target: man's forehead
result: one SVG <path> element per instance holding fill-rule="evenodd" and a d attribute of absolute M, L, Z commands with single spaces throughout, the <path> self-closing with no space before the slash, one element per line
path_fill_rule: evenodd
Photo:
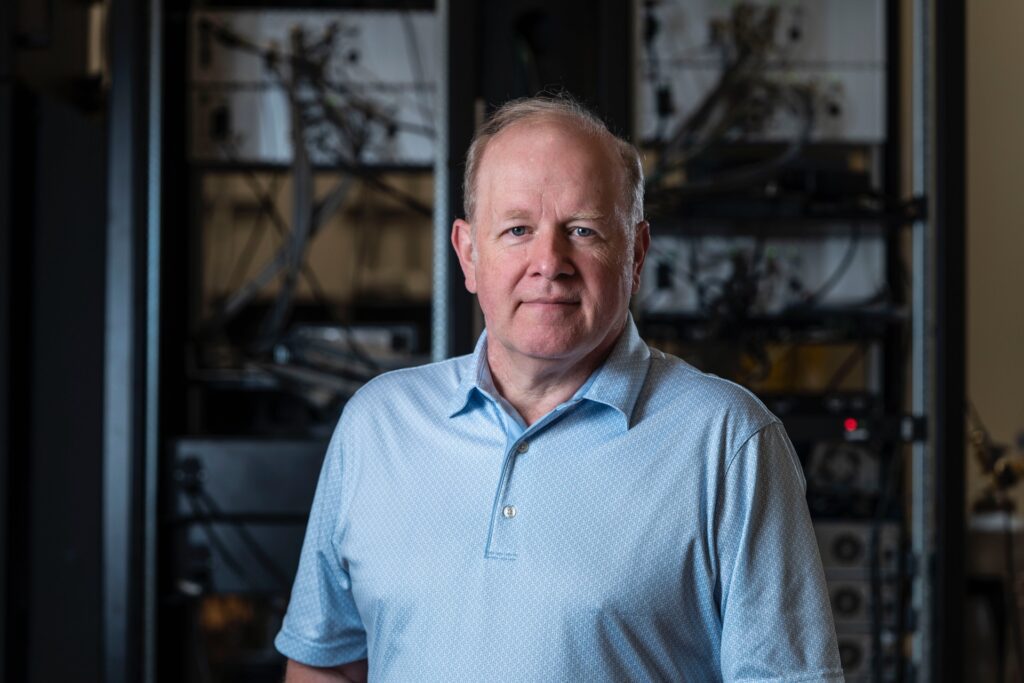
<path fill-rule="evenodd" d="M 509 152 L 514 156 L 526 156 L 546 149 L 553 144 L 562 145 L 600 155 L 613 151 L 611 136 L 601 135 L 595 131 L 584 129 L 570 119 L 558 116 L 544 116 L 515 122 L 499 132 L 491 139 L 484 154 L 486 160 L 488 150 L 499 150 Z"/>
<path fill-rule="evenodd" d="M 530 219 L 535 217 L 542 207 L 521 206 L 514 204 L 503 206 L 499 198 L 490 209 L 498 220 L 511 220 Z M 608 217 L 608 212 L 598 207 L 585 206 L 578 208 L 568 207 L 564 219 L 586 221 L 601 221 Z"/>

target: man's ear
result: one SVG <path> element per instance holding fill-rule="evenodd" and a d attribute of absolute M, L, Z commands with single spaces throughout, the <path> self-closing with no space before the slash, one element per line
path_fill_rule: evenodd
<path fill-rule="evenodd" d="M 470 293 L 476 293 L 477 289 L 476 285 L 473 236 L 472 231 L 472 226 L 464 220 L 456 219 L 453 224 L 451 240 L 465 277 L 465 286 Z"/>
<path fill-rule="evenodd" d="M 645 258 L 650 246 L 651 239 L 650 235 L 649 224 L 647 221 L 642 221 L 635 226 L 635 232 L 632 274 L 632 293 L 635 294 L 639 291 L 641 279 L 641 273 Z"/>

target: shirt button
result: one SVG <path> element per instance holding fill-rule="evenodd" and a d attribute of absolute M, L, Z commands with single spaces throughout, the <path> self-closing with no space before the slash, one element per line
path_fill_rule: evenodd
<path fill-rule="evenodd" d="M 516 507 L 512 505 L 506 505 L 502 510 L 502 515 L 507 519 L 511 519 L 515 517 L 517 513 Z"/>
<path fill-rule="evenodd" d="M 523 454 L 527 452 L 529 448 L 528 442 L 524 441 L 520 442 L 515 451 L 519 454 Z"/>

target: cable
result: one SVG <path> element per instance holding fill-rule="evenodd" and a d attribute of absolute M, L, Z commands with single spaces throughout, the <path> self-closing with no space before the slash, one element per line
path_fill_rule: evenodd
<path fill-rule="evenodd" d="M 245 275 L 251 266 L 257 247 L 262 243 L 262 239 L 265 233 L 265 226 L 264 221 L 265 215 L 261 205 L 260 210 L 255 217 L 253 226 L 249 236 L 235 263 L 234 268 L 228 282 L 229 289 L 233 291 L 242 285 Z M 280 175 L 274 175 L 271 180 L 271 187 L 266 191 L 270 201 L 275 203 Z"/>
<path fill-rule="evenodd" d="M 856 365 L 859 360 L 864 356 L 866 349 L 864 344 L 858 344 L 849 355 L 845 358 L 827 383 L 824 392 L 827 394 L 837 391 L 839 387 Z"/>
<path fill-rule="evenodd" d="M 258 201 L 259 205 L 269 218 L 279 237 L 284 238 L 288 232 L 288 227 L 284 219 L 278 211 L 273 197 L 267 193 L 260 184 L 255 172 L 250 168 L 243 168 L 243 177 Z M 301 275 L 306 282 L 318 303 L 329 310 L 330 304 L 322 287 L 308 262 L 303 261 L 301 265 Z M 229 161 L 236 164 L 239 160 L 232 148 L 225 145 Z"/>
<path fill-rule="evenodd" d="M 426 81 L 419 44 L 412 18 L 411 11 L 406 10 L 401 12 L 402 25 L 406 35 L 406 40 L 409 50 L 413 77 L 416 83 L 424 84 Z M 433 121 L 433 117 L 430 105 L 423 97 L 417 96 L 421 116 L 425 122 Z M 417 90 L 417 95 L 421 92 Z"/>
<path fill-rule="evenodd" d="M 243 522 L 237 521 L 232 524 L 236 532 L 253 555 L 270 575 L 283 587 L 287 589 L 291 582 L 287 575 L 267 553 L 249 531 Z M 222 515 L 220 508 L 204 489 L 200 488 L 194 495 L 201 500 L 210 512 L 217 517 Z"/>
<path fill-rule="evenodd" d="M 791 307 L 795 309 L 809 308 L 820 304 L 820 300 L 833 289 L 846 273 L 852 264 L 860 239 L 860 223 L 854 223 L 848 245 L 840 262 L 830 275 L 818 289 L 809 295 L 801 302 Z"/>
<path fill-rule="evenodd" d="M 211 546 L 221 557 L 228 569 L 244 584 L 251 584 L 250 577 L 240 562 L 229 550 L 213 527 L 209 516 L 199 505 L 191 492 L 186 491 L 185 499 L 193 515 L 199 522 Z"/>

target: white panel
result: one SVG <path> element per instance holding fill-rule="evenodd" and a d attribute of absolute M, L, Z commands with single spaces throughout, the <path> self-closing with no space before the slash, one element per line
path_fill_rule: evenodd
<path fill-rule="evenodd" d="M 812 85 L 817 93 L 815 140 L 866 143 L 883 142 L 885 135 L 885 29 L 883 0 L 754 1 L 746 4 L 779 8 L 774 50 L 764 73 L 775 82 Z M 728 19 L 737 0 L 674 0 L 660 3 L 654 12 L 661 26 L 653 47 L 661 83 L 669 84 L 677 111 L 667 128 L 670 132 L 696 108 L 718 81 L 722 66 L 721 57 L 711 43 L 711 22 Z M 637 130 L 641 139 L 652 139 L 656 132 L 654 87 L 648 77 L 652 72 L 650 56 L 641 42 L 645 14 L 644 3 L 637 1 L 638 49 L 638 80 Z M 784 111 L 773 119 L 766 129 L 747 138 L 754 141 L 778 140 L 794 133 L 797 119 Z M 839 103 L 839 115 L 830 115 L 828 104 Z"/>
<path fill-rule="evenodd" d="M 257 10 L 230 12 L 199 12 L 192 14 L 192 51 L 189 64 L 192 83 L 192 157 L 203 160 L 226 160 L 222 144 L 211 139 L 211 116 L 216 106 L 228 106 L 232 142 L 241 161 L 286 162 L 291 158 L 290 116 L 286 98 L 276 78 L 260 56 L 226 46 L 216 39 L 205 39 L 200 27 L 205 20 L 221 26 L 257 45 L 288 53 L 293 29 L 302 28 L 310 40 L 318 39 L 333 21 L 339 25 L 335 51 L 326 68 L 328 80 L 350 89 L 399 121 L 411 124 L 418 130 L 401 128 L 393 138 L 378 129 L 360 160 L 365 163 L 433 163 L 433 142 L 428 132 L 433 126 L 434 94 L 439 56 L 433 12 L 363 11 L 328 12 L 314 11 L 294 12 Z M 328 162 L 328 157 L 311 149 L 314 162 Z"/>
<path fill-rule="evenodd" d="M 731 271 L 729 254 L 739 252 L 749 256 L 755 249 L 755 240 L 751 237 L 726 238 L 720 237 L 693 238 L 668 235 L 654 235 L 636 305 L 642 310 L 653 313 L 699 313 L 698 287 L 689 278 L 691 259 L 696 248 L 698 262 L 702 264 L 696 279 L 705 284 L 713 296 L 718 283 L 728 278 Z M 754 313 L 774 313 L 801 302 L 801 298 L 786 285 L 791 278 L 798 278 L 806 292 L 815 292 L 836 272 L 851 248 L 849 237 L 831 235 L 813 240 L 797 239 L 769 239 L 764 248 L 764 259 L 774 261 L 775 275 L 761 277 Z M 857 242 L 848 268 L 818 303 L 833 306 L 862 302 L 878 293 L 884 285 L 884 243 L 880 238 L 861 236 Z M 672 287 L 657 288 L 657 273 L 660 264 L 665 264 L 672 276 Z"/>

